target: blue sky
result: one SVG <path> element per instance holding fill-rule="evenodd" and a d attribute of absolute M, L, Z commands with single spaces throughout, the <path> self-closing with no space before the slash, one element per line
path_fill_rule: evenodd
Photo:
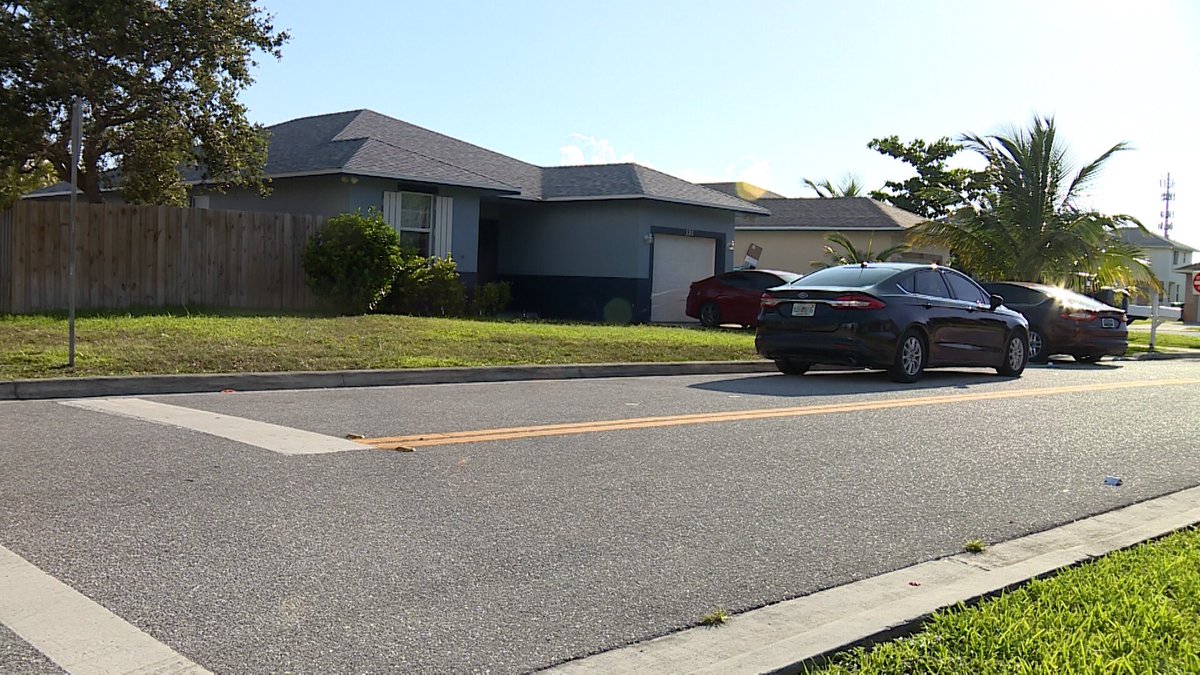
<path fill-rule="evenodd" d="M 842 2 L 670 0 L 439 0 L 435 2 L 348 0 L 338 3 L 258 0 L 292 36 L 279 63 L 261 57 L 255 84 L 242 95 L 253 121 L 271 124 L 308 115 L 367 108 L 537 164 L 632 161 L 694 181 L 746 180 L 789 196 L 810 196 L 803 178 L 838 180 L 852 172 L 870 189 L 908 176 L 907 166 L 867 149 L 870 139 L 895 134 L 904 140 L 1002 132 L 1027 123 L 1034 114 L 1053 115 L 1077 162 L 1089 161 L 1119 141 L 1129 141 L 1136 149 L 1116 156 L 1089 192 L 1090 204 L 1107 212 L 1132 214 L 1156 232 L 1162 210 L 1160 180 L 1169 172 L 1177 185 L 1173 237 L 1200 249 L 1200 8 L 1191 0 L 973 2 L 850 0 Z"/>

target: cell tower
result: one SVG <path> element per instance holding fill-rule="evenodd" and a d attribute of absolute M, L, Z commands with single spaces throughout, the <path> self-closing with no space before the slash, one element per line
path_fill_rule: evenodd
<path fill-rule="evenodd" d="M 1162 221 L 1160 225 L 1164 238 L 1170 239 L 1170 232 L 1173 226 L 1171 220 L 1173 213 L 1170 209 L 1170 203 L 1175 197 L 1172 188 L 1174 187 L 1169 172 L 1165 179 L 1159 182 L 1164 191 L 1161 196 L 1164 203 L 1164 207 L 1161 213 Z"/>

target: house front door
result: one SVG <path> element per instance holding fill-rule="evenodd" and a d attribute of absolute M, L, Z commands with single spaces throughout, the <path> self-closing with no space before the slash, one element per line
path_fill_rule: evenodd
<path fill-rule="evenodd" d="M 477 278 L 479 284 L 485 284 L 496 280 L 498 276 L 498 254 L 499 232 L 499 221 L 494 219 L 482 219 L 479 221 L 477 259 Z"/>

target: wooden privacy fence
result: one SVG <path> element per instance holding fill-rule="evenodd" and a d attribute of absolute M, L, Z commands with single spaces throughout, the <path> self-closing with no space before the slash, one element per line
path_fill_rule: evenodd
<path fill-rule="evenodd" d="M 317 300 L 305 283 L 301 258 L 307 241 L 326 221 L 320 216 L 195 209 L 160 206 L 104 205 L 79 203 L 76 209 L 76 307 L 98 309 L 186 305 L 230 308 L 303 310 L 318 307 Z M 23 313 L 60 310 L 68 308 L 68 266 L 69 206 L 68 202 L 22 201 L 0 216 L 0 313 Z"/>

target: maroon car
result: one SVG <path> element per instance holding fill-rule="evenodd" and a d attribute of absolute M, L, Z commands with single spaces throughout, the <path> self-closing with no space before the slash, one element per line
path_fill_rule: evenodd
<path fill-rule="evenodd" d="M 1106 355 L 1119 356 L 1125 354 L 1127 349 L 1127 321 L 1123 311 L 1078 293 L 1049 285 L 1021 282 L 989 282 L 981 284 L 988 292 L 1002 296 L 1004 305 L 1023 314 L 1029 322 L 1030 362 L 1045 363 L 1051 354 L 1070 354 L 1079 362 L 1094 363 Z"/>
<path fill-rule="evenodd" d="M 691 283 L 685 311 L 688 316 L 699 319 L 703 326 L 714 327 L 723 324 L 735 324 L 752 327 L 757 325 L 761 296 L 765 290 L 800 279 L 802 275 L 787 271 L 756 269 L 747 269 L 723 273 Z"/>

